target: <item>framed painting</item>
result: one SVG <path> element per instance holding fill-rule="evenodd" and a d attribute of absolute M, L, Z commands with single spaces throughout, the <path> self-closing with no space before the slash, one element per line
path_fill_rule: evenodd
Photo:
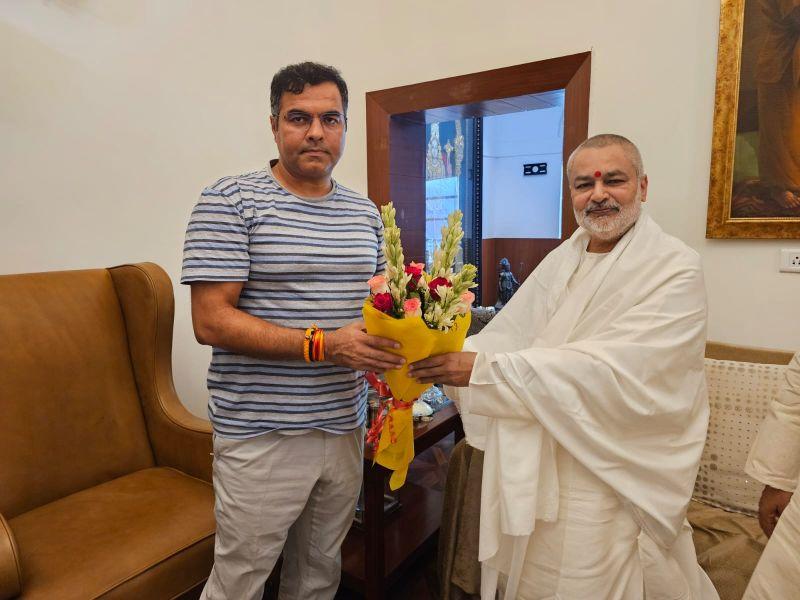
<path fill-rule="evenodd" d="M 721 0 L 720 28 L 710 182 L 706 238 L 800 238 L 800 0 Z"/>

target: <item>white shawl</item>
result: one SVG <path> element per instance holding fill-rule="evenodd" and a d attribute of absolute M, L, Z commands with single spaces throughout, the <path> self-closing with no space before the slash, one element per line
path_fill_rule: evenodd
<path fill-rule="evenodd" d="M 509 575 L 506 597 L 514 599 L 528 541 L 537 520 L 553 521 L 557 518 L 559 493 L 555 457 L 556 442 L 616 492 L 642 529 L 639 546 L 648 598 L 717 598 L 715 590 L 698 566 L 685 517 L 706 436 L 708 411 L 703 362 L 706 331 L 706 298 L 699 256 L 678 240 L 666 234 L 645 213 L 615 247 L 568 295 L 565 288 L 589 242 L 589 233 L 582 229 L 546 257 L 504 308 L 481 333 L 468 339 L 464 350 L 479 351 L 468 388 L 445 390 L 458 403 L 469 444 L 485 451 L 482 492 L 479 555 L 482 566 L 482 598 L 494 598 L 498 570 Z"/>

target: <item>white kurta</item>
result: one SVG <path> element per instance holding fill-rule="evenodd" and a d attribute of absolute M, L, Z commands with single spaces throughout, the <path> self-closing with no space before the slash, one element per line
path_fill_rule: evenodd
<path fill-rule="evenodd" d="M 786 370 L 786 380 L 778 396 L 772 402 L 767 416 L 761 426 L 746 463 L 745 471 L 760 482 L 781 490 L 794 492 L 792 499 L 780 517 L 777 525 L 757 565 L 744 596 L 748 600 L 760 600 L 797 597 L 800 583 L 800 353 L 796 353 Z"/>
<path fill-rule="evenodd" d="M 469 387 L 446 390 L 458 402 L 469 444 L 485 450 L 481 507 L 479 557 L 482 563 L 482 597 L 493 598 L 500 573 L 507 575 L 506 597 L 535 598 L 642 598 L 718 598 L 712 584 L 698 566 L 685 514 L 705 441 L 708 413 L 703 361 L 706 327 L 705 293 L 699 256 L 678 240 L 665 234 L 646 214 L 583 279 L 567 286 L 585 254 L 589 236 L 582 228 L 544 259 L 506 306 L 481 333 L 468 339 L 464 349 L 478 351 Z"/>

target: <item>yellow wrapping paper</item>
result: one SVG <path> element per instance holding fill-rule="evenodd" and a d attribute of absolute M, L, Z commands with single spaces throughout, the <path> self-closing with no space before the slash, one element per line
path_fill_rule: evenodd
<path fill-rule="evenodd" d="M 362 312 L 368 334 L 392 339 L 400 343 L 402 348 L 389 351 L 405 358 L 407 363 L 400 369 L 387 371 L 384 375 L 394 398 L 407 402 L 413 401 L 432 385 L 418 383 L 408 375 L 408 365 L 427 357 L 461 350 L 471 321 L 471 313 L 457 317 L 453 326 L 446 332 L 429 329 L 421 317 L 396 319 L 377 310 L 367 300 L 363 307 Z M 395 490 L 404 485 L 409 465 L 414 456 L 413 426 L 412 409 L 392 409 L 385 423 L 375 454 L 375 462 L 393 471 L 390 481 L 390 489 Z"/>

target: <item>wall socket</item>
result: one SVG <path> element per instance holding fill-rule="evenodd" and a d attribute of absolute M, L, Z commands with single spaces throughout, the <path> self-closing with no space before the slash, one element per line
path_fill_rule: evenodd
<path fill-rule="evenodd" d="M 784 272 L 795 272 L 800 273 L 800 248 L 798 249 L 782 249 L 780 257 L 780 266 L 779 271 Z"/>

